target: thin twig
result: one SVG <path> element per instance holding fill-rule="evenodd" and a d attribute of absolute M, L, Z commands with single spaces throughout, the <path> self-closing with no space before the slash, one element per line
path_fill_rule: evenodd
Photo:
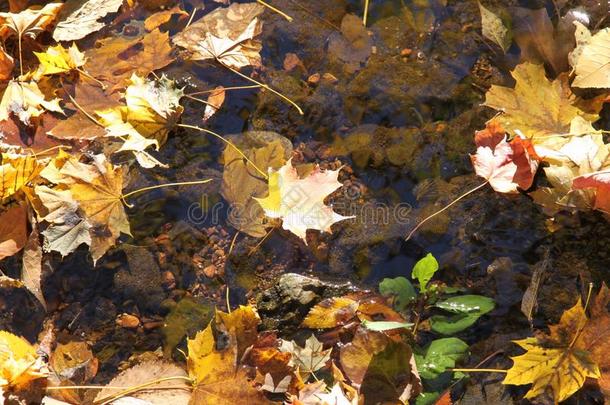
<path fill-rule="evenodd" d="M 256 0 L 258 3 L 281 15 L 282 16 L 287 20 L 290 22 L 294 21 L 293 20 L 293 18 L 288 15 L 280 10 L 262 0 Z"/>
<path fill-rule="evenodd" d="M 203 94 L 211 93 L 219 91 L 235 90 L 246 89 L 259 88 L 263 86 L 257 85 L 236 86 L 228 87 L 224 87 L 221 89 L 216 88 L 187 94 L 183 95 L 185 96 L 193 96 Z"/>
<path fill-rule="evenodd" d="M 194 185 L 205 184 L 212 181 L 214 179 L 207 179 L 205 180 L 183 182 L 169 183 L 151 186 L 145 187 L 135 190 L 123 195 L 122 198 L 124 199 L 128 198 L 133 195 L 139 193 L 152 190 L 157 189 L 175 186 Z"/>

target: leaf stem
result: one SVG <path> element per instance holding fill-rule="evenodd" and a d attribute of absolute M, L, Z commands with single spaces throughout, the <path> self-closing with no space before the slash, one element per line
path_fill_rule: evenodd
<path fill-rule="evenodd" d="M 248 80 L 270 91 L 290 104 L 296 108 L 300 115 L 304 115 L 303 111 L 296 103 L 286 96 L 275 90 L 269 86 L 250 77 L 227 65 L 223 63 L 218 59 L 216 60 L 223 66 L 227 68 L 236 74 L 247 80 Z"/>
<path fill-rule="evenodd" d="M 280 10 L 262 0 L 256 0 L 258 3 L 281 15 L 282 16 L 287 20 L 290 22 L 294 21 L 293 20 L 293 18 L 288 15 Z"/>
<path fill-rule="evenodd" d="M 74 69 L 84 76 L 94 81 L 100 85 L 102 89 L 102 90 L 106 90 L 107 86 L 102 82 L 88 73 L 88 72 L 83 69 L 77 68 Z"/>
<path fill-rule="evenodd" d="M 267 180 L 269 175 L 264 172 L 251 160 L 234 144 L 230 141 L 224 137 L 210 130 L 203 128 L 191 125 L 185 124 L 177 124 L 177 126 L 185 128 L 193 129 L 207 133 L 220 139 L 227 144 L 236 150 L 246 161 L 252 165 L 254 169 L 258 171 Z"/>
<path fill-rule="evenodd" d="M 132 191 L 126 194 L 122 195 L 122 198 L 125 199 L 130 197 L 138 193 L 152 190 L 157 189 L 169 187 L 187 185 L 192 185 L 205 184 L 212 181 L 214 179 L 207 179 L 205 180 L 194 181 L 182 182 L 168 183 L 157 185 L 145 187 Z"/>
<path fill-rule="evenodd" d="M 20 31 L 17 36 L 18 36 L 18 46 L 19 58 L 20 76 L 23 76 L 23 71 L 22 52 L 22 37 Z"/>
<path fill-rule="evenodd" d="M 367 22 L 368 13 L 369 5 L 370 1 L 369 0 L 365 0 L 364 10 L 363 19 L 363 26 L 365 26 L 366 28 Z"/>
<path fill-rule="evenodd" d="M 224 87 L 221 89 L 225 91 L 228 90 L 235 90 L 246 89 L 259 88 L 263 86 L 257 85 L 234 86 L 230 87 Z M 203 94 L 212 93 L 221 90 L 214 88 L 216 89 L 212 89 L 200 91 L 188 94 L 185 94 L 185 96 L 193 96 Z"/>
<path fill-rule="evenodd" d="M 480 189 L 489 183 L 489 181 L 487 181 L 470 190 L 463 194 L 441 209 L 430 215 L 418 223 L 410 232 L 405 239 L 407 242 L 417 230 L 426 222 L 437 215 L 443 212 L 462 199 L 474 192 Z"/>
<path fill-rule="evenodd" d="M 184 376 L 174 376 L 168 377 L 161 378 L 131 387 L 124 390 L 115 394 L 102 398 L 93 402 L 94 405 L 104 405 L 117 399 L 129 394 L 136 392 L 140 390 L 162 382 L 174 380 L 183 380 L 187 381 L 192 384 L 192 380 L 188 377 Z M 158 388 L 163 389 L 163 386 Z"/>

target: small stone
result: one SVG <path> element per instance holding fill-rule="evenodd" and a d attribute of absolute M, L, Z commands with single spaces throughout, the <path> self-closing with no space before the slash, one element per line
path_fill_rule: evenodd
<path fill-rule="evenodd" d="M 333 84 L 337 83 L 338 81 L 338 80 L 333 74 L 329 73 L 325 73 L 322 75 L 322 79 Z"/>
<path fill-rule="evenodd" d="M 283 62 L 283 66 L 285 71 L 291 71 L 297 67 L 297 66 L 302 65 L 302 63 L 298 56 L 294 53 L 287 53 L 285 58 Z"/>
<path fill-rule="evenodd" d="M 215 250 L 214 254 L 220 257 L 224 257 L 225 255 L 225 254 L 224 250 L 220 249 L 216 249 L 218 250 Z"/>
<path fill-rule="evenodd" d="M 400 55 L 400 56 L 407 57 L 411 55 L 413 51 L 413 50 L 409 48 L 405 48 L 401 50 Z"/>
<path fill-rule="evenodd" d="M 312 85 L 315 85 L 320 81 L 321 77 L 320 73 L 316 73 L 311 75 L 310 75 L 307 80 L 308 83 Z"/>
<path fill-rule="evenodd" d="M 143 325 L 144 330 L 148 331 L 159 328 L 163 327 L 164 323 L 163 321 L 151 321 L 149 322 L 145 322 Z"/>
<path fill-rule="evenodd" d="M 214 266 L 213 264 L 208 266 L 203 269 L 203 273 L 204 273 L 206 277 L 211 278 L 215 277 L 217 273 L 217 269 L 215 265 Z"/>
<path fill-rule="evenodd" d="M 172 272 L 168 271 L 164 271 L 162 275 L 163 281 L 163 287 L 168 290 L 173 290 L 176 286 L 176 281 L 175 277 Z"/>
<path fill-rule="evenodd" d="M 116 320 L 116 324 L 121 327 L 124 328 L 129 329 L 133 329 L 137 328 L 140 324 L 140 322 L 139 318 L 133 315 L 124 313 L 124 314 L 119 315 Z"/>

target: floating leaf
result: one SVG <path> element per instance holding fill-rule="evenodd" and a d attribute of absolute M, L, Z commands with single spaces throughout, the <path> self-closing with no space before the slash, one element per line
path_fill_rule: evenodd
<path fill-rule="evenodd" d="M 610 29 L 606 28 L 597 32 L 593 37 L 584 25 L 580 24 L 577 30 L 577 42 L 586 42 L 577 48 L 577 55 L 573 52 L 571 56 L 576 77 L 572 83 L 572 86 L 580 88 L 610 88 L 610 52 L 607 51 L 610 47 Z M 584 41 L 583 37 L 587 38 Z"/>
<path fill-rule="evenodd" d="M 413 324 L 411 323 L 391 321 L 371 321 L 363 320 L 362 325 L 366 328 L 373 331 L 379 331 L 381 332 L 391 330 L 407 328 L 405 329 L 412 328 Z"/>
<path fill-rule="evenodd" d="M 337 180 L 340 169 L 323 171 L 317 166 L 303 179 L 299 178 L 296 170 L 292 165 L 291 159 L 277 171 L 269 171 L 269 195 L 264 198 L 255 198 L 264 210 L 267 217 L 272 218 L 282 218 L 282 228 L 290 231 L 306 242 L 306 229 L 314 229 L 331 233 L 332 224 L 346 219 L 353 218 L 340 215 L 334 212 L 331 207 L 324 204 L 324 199 L 330 194 L 342 186 Z"/>
<path fill-rule="evenodd" d="M 36 348 L 24 339 L 5 331 L 0 331 L 0 389 L 10 389 L 21 390 L 26 389 L 34 380 L 47 377 L 47 372 L 43 368 L 43 364 L 36 352 Z"/>
<path fill-rule="evenodd" d="M 258 3 L 250 3 L 246 4 L 232 3 L 229 7 L 216 9 L 199 20 L 174 37 L 173 42 L 189 51 L 192 60 L 203 60 L 212 59 L 230 67 L 237 69 L 248 66 L 259 66 L 261 62 L 259 52 L 261 48 L 261 43 L 252 39 L 262 31 L 262 22 L 256 17 L 266 9 Z"/>
<path fill-rule="evenodd" d="M 296 342 L 282 341 L 280 351 L 292 354 L 292 362 L 299 370 L 303 378 L 307 379 L 312 374 L 326 366 L 326 364 L 330 358 L 332 348 L 325 350 L 323 348 L 323 344 L 312 334 L 305 342 L 304 347 L 299 346 Z"/>
<path fill-rule="evenodd" d="M 469 327 L 473 324 L 483 315 L 491 311 L 495 306 L 494 301 L 486 297 L 475 295 L 464 295 L 449 298 L 445 300 L 437 302 L 434 306 L 456 314 L 451 316 L 437 315 L 433 315 L 430 319 L 431 328 L 435 331 L 446 335 L 450 335 L 461 331 Z"/>
<path fill-rule="evenodd" d="M 53 47 L 49 47 L 44 53 L 34 52 L 34 53 L 40 62 L 40 66 L 37 73 L 41 75 L 49 75 L 68 72 L 83 66 L 86 61 L 84 54 L 80 52 L 75 43 L 69 48 L 65 48 L 61 45 L 57 45 Z"/>
<path fill-rule="evenodd" d="M 26 35 L 35 38 L 39 33 L 43 31 L 54 21 L 57 14 L 64 5 L 61 3 L 50 3 L 39 9 L 33 8 L 29 8 L 18 13 L 0 13 L 0 37 L 4 37 L 7 31 L 16 33 L 20 38 Z"/>
<path fill-rule="evenodd" d="M 53 33 L 53 38 L 57 41 L 71 41 L 83 38 L 91 33 L 99 30 L 105 26 L 99 20 L 108 14 L 116 12 L 124 1 L 122 0 L 69 0 L 65 3 L 64 8 L 58 17 L 58 21 L 55 29 Z"/>
<path fill-rule="evenodd" d="M 8 210 L 0 213 L 0 260 L 14 255 L 23 249 L 28 239 L 27 234 L 27 224 L 26 207 L 21 205 L 6 209 Z"/>
<path fill-rule="evenodd" d="M 0 202 L 3 202 L 17 193 L 37 177 L 45 166 L 34 156 L 17 154 L 11 154 L 7 153 L 0 155 L 1 159 L 0 172 Z"/>
<path fill-rule="evenodd" d="M 36 82 L 23 82 L 12 80 L 8 83 L 0 102 L 0 121 L 7 120 L 12 112 L 21 121 L 27 125 L 31 125 L 31 119 L 39 116 L 45 111 L 49 111 L 63 113 L 63 111 L 59 104 L 59 99 L 46 100 L 44 95 L 40 90 Z"/>

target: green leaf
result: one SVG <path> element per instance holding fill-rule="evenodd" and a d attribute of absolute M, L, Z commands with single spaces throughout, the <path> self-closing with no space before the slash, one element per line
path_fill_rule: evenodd
<path fill-rule="evenodd" d="M 487 297 L 475 295 L 466 295 L 449 298 L 434 305 L 455 314 L 450 316 L 440 315 L 435 315 L 430 318 L 431 329 L 436 332 L 447 335 L 451 335 L 459 332 L 469 327 L 475 323 L 480 316 L 492 310 L 495 306 L 494 301 Z"/>
<path fill-rule="evenodd" d="M 370 330 L 377 331 L 384 331 L 402 328 L 409 328 L 414 325 L 411 323 L 400 322 L 390 321 L 371 321 L 363 320 L 362 325 L 366 328 Z"/>
<path fill-rule="evenodd" d="M 495 306 L 494 301 L 490 298 L 478 295 L 463 295 L 461 296 L 452 297 L 442 301 L 437 302 L 435 306 L 454 313 L 477 314 L 482 315 L 492 310 Z"/>
<path fill-rule="evenodd" d="M 399 277 L 395 278 L 384 278 L 379 285 L 380 294 L 385 297 L 394 297 L 394 305 L 395 309 L 402 311 L 406 309 L 410 303 L 416 299 L 417 294 L 411 282 L 404 277 Z"/>
<path fill-rule="evenodd" d="M 460 339 L 451 337 L 453 338 L 445 338 L 434 340 L 427 348 L 424 355 L 416 355 L 415 358 L 419 374 L 424 379 L 434 379 L 449 368 L 455 367 L 456 362 L 463 358 L 468 353 L 468 345 Z"/>
<path fill-rule="evenodd" d="M 420 284 L 420 289 L 422 292 L 426 292 L 426 288 L 428 283 L 435 273 L 438 270 L 439 266 L 437 261 L 431 253 L 428 253 L 427 255 L 416 263 L 412 271 L 412 277 L 418 280 Z"/>

